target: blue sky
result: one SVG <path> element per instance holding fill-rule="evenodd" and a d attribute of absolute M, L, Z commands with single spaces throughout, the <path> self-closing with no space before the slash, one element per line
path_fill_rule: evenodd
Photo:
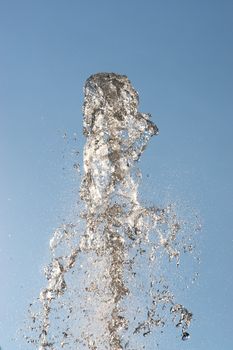
<path fill-rule="evenodd" d="M 233 2 L 225 0 L 142 0 L 127 1 L 99 0 L 75 1 L 49 0 L 33 1 L 0 0 L 0 153 L 1 171 L 0 194 L 0 276 L 1 280 L 0 299 L 0 344 L 3 350 L 20 350 L 20 340 L 15 344 L 11 339 L 22 321 L 28 303 L 37 295 L 42 283 L 41 269 L 48 256 L 48 240 L 53 230 L 68 213 L 75 199 L 74 189 L 77 185 L 73 176 L 69 152 L 69 147 L 62 137 L 65 132 L 71 137 L 75 131 L 78 135 L 78 146 L 81 150 L 85 141 L 82 135 L 82 120 L 83 84 L 91 74 L 103 71 L 114 72 L 127 75 L 140 94 L 140 111 L 151 113 L 160 130 L 160 135 L 152 140 L 142 160 L 143 173 L 150 175 L 149 181 L 155 201 L 165 196 L 187 202 L 201 213 L 204 227 L 200 240 L 201 256 L 200 277 L 198 283 L 188 295 L 187 300 L 195 315 L 191 340 L 181 344 L 178 340 L 167 345 L 170 349 L 207 350 L 231 349 L 232 345 L 232 294 L 233 284 L 232 185 L 233 169 L 232 160 L 233 140 L 232 136 L 233 120 Z M 161 344 L 161 350 L 168 348 Z"/>

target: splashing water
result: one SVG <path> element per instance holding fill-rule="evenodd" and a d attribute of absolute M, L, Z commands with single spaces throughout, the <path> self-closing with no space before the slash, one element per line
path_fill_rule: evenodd
<path fill-rule="evenodd" d="M 181 336 L 184 341 L 189 338 L 188 328 L 193 314 L 182 305 L 177 303 L 167 281 L 163 270 L 167 260 L 174 261 L 179 267 L 181 251 L 191 252 L 192 248 L 189 240 L 185 241 L 182 234 L 182 222 L 178 218 L 172 205 L 162 208 L 142 206 L 138 198 L 138 187 L 141 177 L 138 167 L 138 161 L 151 137 L 158 134 L 158 129 L 151 119 L 150 115 L 138 112 L 139 97 L 127 77 L 111 73 L 102 73 L 91 76 L 85 84 L 84 119 L 84 135 L 88 138 L 84 150 L 84 172 L 80 192 L 82 203 L 79 214 L 79 220 L 62 226 L 55 231 L 50 241 L 51 261 L 44 271 L 48 284 L 41 292 L 37 302 L 31 304 L 29 310 L 31 321 L 30 328 L 31 334 L 25 336 L 26 340 L 41 350 L 56 349 L 107 349 L 111 350 L 130 349 L 149 349 L 151 345 L 147 340 L 154 330 L 165 326 L 169 314 L 177 327 L 181 327 Z"/>

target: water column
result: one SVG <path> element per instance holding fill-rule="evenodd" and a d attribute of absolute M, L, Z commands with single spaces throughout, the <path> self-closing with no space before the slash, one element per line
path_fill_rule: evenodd
<path fill-rule="evenodd" d="M 81 202 L 72 221 L 59 227 L 54 232 L 50 242 L 51 260 L 44 270 L 47 282 L 36 301 L 30 304 L 29 311 L 31 322 L 29 326 L 30 334 L 25 335 L 26 342 L 43 350 L 67 349 L 72 350 L 76 348 L 93 350 L 150 349 L 154 347 L 153 330 L 161 329 L 171 320 L 181 331 L 183 341 L 189 338 L 188 328 L 192 319 L 192 313 L 177 301 L 172 287 L 175 281 L 173 271 L 178 271 L 181 256 L 193 251 L 192 232 L 187 235 L 185 222 L 178 217 L 174 206 L 170 204 L 162 208 L 155 206 L 146 207 L 138 200 L 138 187 L 141 175 L 137 164 L 150 138 L 159 132 L 148 114 L 138 112 L 139 97 L 127 77 L 111 73 L 100 73 L 91 76 L 86 82 L 84 90 L 85 95 L 83 108 L 84 120 L 84 134 L 87 138 L 83 154 L 84 169 L 80 192 Z M 197 223 L 190 228 L 199 231 L 201 224 Z"/>

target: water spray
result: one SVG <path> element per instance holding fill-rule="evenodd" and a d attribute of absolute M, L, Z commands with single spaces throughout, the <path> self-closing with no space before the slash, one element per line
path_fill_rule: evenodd
<path fill-rule="evenodd" d="M 86 137 L 83 160 L 84 166 L 80 195 L 83 205 L 79 216 L 82 223 L 80 227 L 74 222 L 62 226 L 55 231 L 50 243 L 51 261 L 45 269 L 47 285 L 41 292 L 38 300 L 40 305 L 35 312 L 35 305 L 31 304 L 30 313 L 32 321 L 31 329 L 33 336 L 26 336 L 28 343 L 32 343 L 42 350 L 69 349 L 114 350 L 153 349 L 147 339 L 156 329 L 165 327 L 168 313 L 180 329 L 183 341 L 189 337 L 188 329 L 193 315 L 182 304 L 178 304 L 163 274 L 163 263 L 166 259 L 171 262 L 175 260 L 175 266 L 179 266 L 181 249 L 191 244 L 180 239 L 178 234 L 182 228 L 173 207 L 169 205 L 162 209 L 155 206 L 146 207 L 141 204 L 138 197 L 138 187 L 142 176 L 138 166 L 140 158 L 145 149 L 150 138 L 158 134 L 158 129 L 151 119 L 150 114 L 138 112 L 139 96 L 126 76 L 112 73 L 99 73 L 90 77 L 86 82 L 84 90 L 85 96 L 83 110 L 84 117 L 83 132 Z"/>

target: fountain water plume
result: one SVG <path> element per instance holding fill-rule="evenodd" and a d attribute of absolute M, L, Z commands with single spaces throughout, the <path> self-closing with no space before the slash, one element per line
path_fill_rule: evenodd
<path fill-rule="evenodd" d="M 155 329 L 164 326 L 166 322 L 165 312 L 167 308 L 177 326 L 181 327 L 183 341 L 189 337 L 188 328 L 193 314 L 176 301 L 162 272 L 165 257 L 179 265 L 181 250 L 190 246 L 190 241 L 186 242 L 178 236 L 182 226 L 171 204 L 164 208 L 142 206 L 138 197 L 138 187 L 141 177 L 137 164 L 151 137 L 158 134 L 158 127 L 152 122 L 150 114 L 140 113 L 138 109 L 139 98 L 137 93 L 126 76 L 110 73 L 99 73 L 90 77 L 86 82 L 84 90 L 85 96 L 83 109 L 84 119 L 84 134 L 87 139 L 84 151 L 84 172 L 80 192 L 83 208 L 79 215 L 82 222 L 81 229 L 74 223 L 65 225 L 56 230 L 50 242 L 52 256 L 50 264 L 45 268 L 45 274 L 48 282 L 47 287 L 42 290 L 39 298 L 42 308 L 36 312 L 30 309 L 33 324 L 31 331 L 38 334 L 37 338 L 26 336 L 27 341 L 38 345 L 40 350 L 86 348 L 94 350 L 145 349 L 147 336 Z M 138 338 L 140 334 L 144 337 Z"/>

